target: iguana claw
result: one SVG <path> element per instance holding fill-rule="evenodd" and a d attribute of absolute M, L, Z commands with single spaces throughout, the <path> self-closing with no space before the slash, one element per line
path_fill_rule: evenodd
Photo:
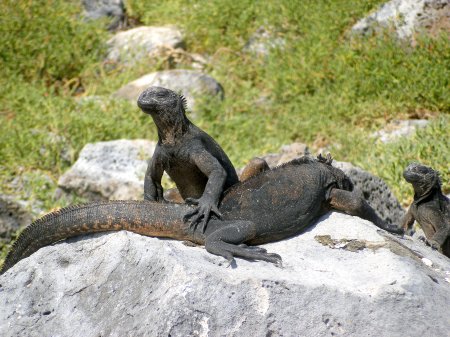
<path fill-rule="evenodd" d="M 208 222 L 212 211 L 220 220 L 222 216 L 216 205 L 209 200 L 202 200 L 202 198 L 198 199 L 190 198 L 186 198 L 186 203 L 199 206 L 187 213 L 183 216 L 183 221 L 186 222 L 190 221 L 189 227 L 195 231 L 197 228 L 197 226 L 200 226 L 201 232 L 205 233 Z"/>

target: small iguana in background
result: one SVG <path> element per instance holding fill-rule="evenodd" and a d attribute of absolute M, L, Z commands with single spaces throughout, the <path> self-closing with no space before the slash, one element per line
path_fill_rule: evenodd
<path fill-rule="evenodd" d="M 164 202 L 163 191 L 161 180 L 164 170 L 175 183 L 182 198 L 188 203 L 198 206 L 194 209 L 190 209 L 185 215 L 185 219 L 191 218 L 191 225 L 195 225 L 201 220 L 200 227 L 204 230 L 211 212 L 220 217 L 220 213 L 217 207 L 223 191 L 239 181 L 234 167 L 225 153 L 213 138 L 192 123 L 186 116 L 186 103 L 185 98 L 170 90 L 160 87 L 150 87 L 141 93 L 137 101 L 137 106 L 145 113 L 150 114 L 157 128 L 158 140 L 154 153 L 146 173 L 144 183 L 144 200 Z"/>
<path fill-rule="evenodd" d="M 415 220 L 419 223 L 425 234 L 427 243 L 433 248 L 438 250 L 448 257 L 450 257 L 450 200 L 442 193 L 439 173 L 431 168 L 417 163 L 412 163 L 404 170 L 403 175 L 406 181 L 412 184 L 414 189 L 414 199 L 407 213 L 402 221 L 402 228 L 406 231 L 411 229 Z"/>
<path fill-rule="evenodd" d="M 125 230 L 148 236 L 170 238 L 204 244 L 207 251 L 226 258 L 231 263 L 234 256 L 254 260 L 261 260 L 281 264 L 280 255 L 267 253 L 263 248 L 246 246 L 261 244 L 281 240 L 298 234 L 329 210 L 334 209 L 372 221 L 378 227 L 396 233 L 403 233 L 402 229 L 385 224 L 359 193 L 354 193 L 352 183 L 340 169 L 331 166 L 331 157 L 315 159 L 305 156 L 273 169 L 265 171 L 243 182 L 236 184 L 226 191 L 218 209 L 223 215 L 223 220 L 211 219 L 205 232 L 194 230 L 181 219 L 192 207 L 185 204 L 160 203 L 147 201 L 111 201 L 68 207 L 49 214 L 31 224 L 20 235 L 7 256 L 0 273 L 3 273 L 19 261 L 35 252 L 42 247 L 67 238 L 90 233 Z"/>

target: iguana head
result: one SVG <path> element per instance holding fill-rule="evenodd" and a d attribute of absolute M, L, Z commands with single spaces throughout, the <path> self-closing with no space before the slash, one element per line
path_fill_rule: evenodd
<path fill-rule="evenodd" d="M 190 122 L 185 114 L 186 106 L 186 101 L 184 97 L 168 89 L 154 86 L 143 91 L 140 95 L 137 101 L 137 105 L 141 108 L 143 112 L 151 115 L 158 131 L 158 135 L 161 142 L 170 144 L 175 142 L 185 131 L 189 129 Z"/>
<path fill-rule="evenodd" d="M 425 197 L 431 193 L 436 188 L 441 189 L 441 183 L 439 173 L 431 168 L 421 164 L 417 163 L 410 163 L 403 173 L 403 176 L 407 182 L 411 183 L 413 186 L 415 194 L 415 199 L 418 198 Z"/>
<path fill-rule="evenodd" d="M 138 98 L 137 103 L 138 107 L 142 109 L 143 112 L 149 114 L 153 116 L 158 116 L 178 114 L 184 115 L 186 108 L 186 100 L 183 96 L 178 94 L 171 90 L 161 87 L 153 86 L 143 91 Z"/>

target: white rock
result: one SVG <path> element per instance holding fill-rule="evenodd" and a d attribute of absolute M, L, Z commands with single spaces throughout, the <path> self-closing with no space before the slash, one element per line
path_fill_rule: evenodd
<path fill-rule="evenodd" d="M 284 38 L 277 36 L 276 31 L 273 27 L 268 27 L 260 26 L 256 31 L 250 38 L 242 50 L 249 52 L 255 55 L 265 56 L 269 55 L 271 50 L 276 49 L 282 49 L 286 46 L 286 42 Z"/>
<path fill-rule="evenodd" d="M 377 11 L 362 19 L 353 26 L 352 32 L 359 34 L 369 34 L 382 28 L 393 28 L 399 39 L 411 39 L 414 33 L 418 31 L 427 30 L 434 34 L 441 29 L 449 31 L 445 23 L 450 15 L 450 2 L 447 0 L 391 0 L 380 6 Z"/>
<path fill-rule="evenodd" d="M 147 26 L 143 26 L 118 33 L 108 41 L 108 54 L 106 59 L 107 61 L 116 62 L 132 63 L 134 61 L 145 57 L 159 48 L 165 46 L 172 48 L 180 48 L 184 46 L 184 42 L 182 37 L 182 33 L 176 27 L 170 26 L 161 27 Z"/>
<path fill-rule="evenodd" d="M 148 161 L 152 156 L 156 143 L 145 140 L 113 140 L 115 141 L 102 142 L 91 144 L 87 144 L 82 150 L 76 163 L 59 179 L 58 184 L 64 191 L 72 191 L 77 194 L 92 199 L 119 199 L 123 200 L 143 198 L 143 184 Z"/>
<path fill-rule="evenodd" d="M 402 137 L 406 137 L 410 136 L 415 133 L 417 129 L 426 127 L 429 123 L 429 120 L 420 119 L 418 120 L 395 120 L 391 122 L 383 129 L 376 132 L 372 134 L 372 137 L 378 138 L 381 142 L 385 143 L 389 143 L 397 140 Z"/>
<path fill-rule="evenodd" d="M 421 262 L 422 255 L 444 270 L 450 270 L 450 260 L 427 247 L 418 245 L 411 239 L 397 239 L 380 231 L 368 221 L 338 213 L 330 213 L 321 218 L 318 224 L 297 237 L 263 246 L 270 251 L 282 255 L 284 267 L 280 269 L 266 262 L 254 262 L 238 259 L 236 265 L 225 268 L 223 258 L 208 254 L 202 247 L 188 247 L 177 241 L 149 238 L 126 232 L 85 236 L 46 247 L 19 263 L 0 277 L 0 336 L 16 336 L 238 336 L 410 336 L 447 336 L 450 323 L 447 306 L 450 301 L 450 284 L 444 280 L 449 276 L 428 267 Z M 349 239 L 358 240 L 378 248 L 367 248 L 354 252 L 344 249 L 333 249 L 318 242 L 314 237 L 328 235 L 334 240 Z M 406 245 L 419 252 L 412 252 Z"/>
<path fill-rule="evenodd" d="M 194 110 L 195 106 L 195 101 L 204 98 L 219 95 L 223 98 L 223 90 L 221 85 L 213 78 L 201 72 L 190 70 L 185 70 L 179 69 L 177 70 L 172 70 L 156 72 L 148 74 L 124 86 L 114 93 L 114 96 L 126 99 L 136 103 L 137 99 L 141 92 L 151 86 L 158 86 L 166 88 L 182 94 L 186 97 L 189 110 Z"/>
<path fill-rule="evenodd" d="M 422 261 L 426 266 L 431 267 L 433 264 L 434 263 L 430 260 L 426 258 L 422 258 Z"/>

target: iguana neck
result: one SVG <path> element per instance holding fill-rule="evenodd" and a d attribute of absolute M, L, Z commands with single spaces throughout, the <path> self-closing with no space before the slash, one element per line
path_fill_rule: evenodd
<path fill-rule="evenodd" d="M 155 124 L 157 128 L 159 141 L 162 144 L 174 144 L 179 139 L 189 130 L 191 123 L 183 113 L 177 113 L 169 116 L 165 115 L 163 118 L 159 115 L 152 115 Z"/>
<path fill-rule="evenodd" d="M 418 204 L 432 196 L 436 194 L 436 186 L 434 183 L 424 187 L 426 188 L 414 186 L 414 199 L 413 203 L 417 205 Z"/>

